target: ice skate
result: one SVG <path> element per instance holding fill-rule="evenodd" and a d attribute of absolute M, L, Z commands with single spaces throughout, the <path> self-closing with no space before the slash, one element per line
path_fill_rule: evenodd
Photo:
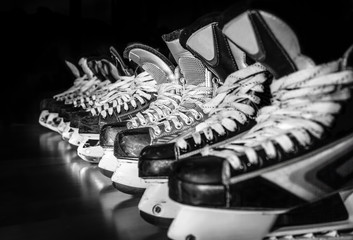
<path fill-rule="evenodd" d="M 209 113 L 210 117 L 196 127 L 196 131 L 187 136 L 178 138 L 175 143 L 164 145 L 152 145 L 144 148 L 140 155 L 139 169 L 140 176 L 150 183 L 155 178 L 156 180 L 167 179 L 172 168 L 172 164 L 177 160 L 200 154 L 204 146 L 213 147 L 220 146 L 239 138 L 254 125 L 254 120 L 258 109 L 268 104 L 270 95 L 268 87 L 272 77 L 263 65 L 257 62 L 253 63 L 244 56 L 245 53 L 238 48 L 231 42 L 225 36 L 221 37 L 223 33 L 219 26 L 218 18 L 211 19 L 208 15 L 206 20 L 202 18 L 186 29 L 181 35 L 181 43 L 196 55 L 214 72 L 216 76 L 222 76 L 230 66 L 221 64 L 215 65 L 213 61 L 207 60 L 222 57 L 226 54 L 217 54 L 215 49 L 228 49 L 225 47 L 219 47 L 220 44 L 231 46 L 233 59 L 236 59 L 235 66 L 232 72 L 227 72 L 228 76 L 225 80 L 223 86 L 218 88 L 216 95 L 210 102 L 204 105 L 204 112 Z M 291 43 L 297 43 L 297 37 L 292 31 L 288 30 L 290 36 L 285 35 L 287 39 L 283 40 L 284 45 L 277 45 L 283 50 L 283 54 L 292 51 L 292 55 L 299 59 L 301 55 L 299 46 L 295 45 L 294 51 Z M 153 216 L 153 208 L 148 203 L 144 206 L 141 202 L 138 209 Z M 288 59 L 287 64 L 295 69 L 307 66 L 300 61 L 293 64 L 294 60 Z M 171 205 L 175 206 L 174 201 L 162 199 L 158 207 L 164 209 Z M 214 42 L 213 49 L 204 45 L 201 49 L 202 44 L 196 44 L 196 42 L 213 42 L 209 39 L 218 39 L 218 42 Z M 155 196 L 146 196 L 146 198 L 155 199 Z M 160 214 L 156 217 L 163 219 L 163 214 Z M 174 215 L 176 214 L 178 207 L 176 205 L 175 209 Z M 207 55 L 214 53 L 212 58 Z M 227 39 L 222 43 L 220 39 Z M 283 36 L 275 36 L 280 39 Z M 161 187 L 158 189 L 164 189 L 167 187 Z M 168 217 L 172 217 L 170 211 Z M 163 194 L 158 192 L 156 195 Z M 199 23 L 207 24 L 205 26 Z M 213 110 L 209 112 L 208 108 Z M 159 152 L 159 148 L 163 150 Z"/>
<path fill-rule="evenodd" d="M 168 236 L 173 239 L 182 239 L 189 235 L 198 239 L 208 239 L 207 233 L 223 236 L 233 236 L 233 239 L 250 239 L 245 236 L 250 236 L 254 239 L 261 239 L 261 235 L 265 237 L 277 218 L 293 208 L 318 201 L 352 185 L 350 165 L 352 161 L 353 127 L 349 120 L 352 107 L 351 88 L 353 81 L 352 62 L 352 47 L 350 47 L 341 59 L 335 61 L 303 69 L 274 80 L 271 85 L 272 105 L 261 109 L 257 117 L 257 125 L 237 140 L 216 148 L 203 148 L 202 157 L 189 158 L 176 162 L 169 178 L 169 197 L 186 206 L 181 208 L 170 229 Z M 193 229 L 203 229 L 198 238 L 194 235 L 198 230 L 184 230 L 180 224 L 190 214 L 195 216 L 196 211 L 199 216 L 209 216 L 220 219 L 228 218 L 228 227 L 216 229 L 215 227 L 205 228 L 204 222 L 193 221 Z M 248 224 L 252 224 L 260 216 L 271 217 L 256 228 L 248 229 L 234 223 L 249 216 Z M 243 235 L 236 235 L 234 228 Z M 272 65 L 271 71 L 275 70 L 277 65 Z"/>
<path fill-rule="evenodd" d="M 42 126 L 50 129 L 57 132 L 55 125 L 59 123 L 60 119 L 58 118 L 58 114 L 61 108 L 66 106 L 66 99 L 72 98 L 76 91 L 84 84 L 87 79 L 86 75 L 81 74 L 77 67 L 73 64 L 67 61 L 66 60 L 66 65 L 71 71 L 75 78 L 73 85 L 68 89 L 60 94 L 56 95 L 52 98 L 44 99 L 41 102 L 40 106 L 41 112 L 39 118 L 39 122 Z"/>
<path fill-rule="evenodd" d="M 178 105 L 181 99 L 180 92 L 182 87 L 179 81 L 179 73 L 172 62 L 163 55 L 150 47 L 142 44 L 130 44 L 125 51 L 125 55 L 139 66 L 148 72 L 160 83 L 158 86 L 157 99 L 152 103 L 148 109 L 136 113 L 136 116 L 133 117 L 126 122 L 122 123 L 107 124 L 102 127 L 100 134 L 100 144 L 107 156 L 103 156 L 102 160 L 99 165 L 102 173 L 111 177 L 116 169 L 117 164 L 117 160 L 115 156 L 110 153 L 113 151 L 115 137 L 120 132 L 128 128 L 137 128 L 146 127 L 153 123 L 157 122 L 172 112 Z M 137 138 L 137 141 L 142 140 Z"/>
<path fill-rule="evenodd" d="M 149 105 L 157 100 L 159 80 L 161 78 L 156 71 L 146 71 L 145 69 L 149 70 L 150 66 L 144 66 L 144 68 L 138 68 L 136 72 L 136 76 L 126 77 L 122 77 L 123 81 L 119 88 L 121 92 L 116 92 L 107 96 L 107 97 L 97 108 L 91 109 L 92 116 L 83 118 L 79 122 L 79 134 L 88 137 L 86 139 L 99 138 L 101 131 L 104 131 L 104 126 L 114 124 L 121 124 L 122 129 L 126 129 L 126 121 L 134 117 L 136 114 L 149 108 Z M 88 143 L 82 143 L 82 149 L 89 148 L 90 147 Z M 152 74 L 158 74 L 156 75 L 150 75 Z"/>
<path fill-rule="evenodd" d="M 182 74 L 180 80 L 183 86 L 181 94 L 180 104 L 163 119 L 144 128 L 135 128 L 123 131 L 118 134 L 115 140 L 114 147 L 114 154 L 120 163 L 132 164 L 136 169 L 133 174 L 129 175 L 129 183 L 141 182 L 145 181 L 138 176 L 138 157 L 141 150 L 148 145 L 174 141 L 178 137 L 186 134 L 193 130 L 194 127 L 205 119 L 201 109 L 204 103 L 208 101 L 212 94 L 212 73 L 206 69 L 203 64 L 188 51 L 181 47 L 179 40 L 180 30 L 176 30 L 169 34 L 164 35 L 163 37 Z M 113 179 L 115 175 L 124 174 L 123 164 L 116 169 L 112 178 Z M 115 182 L 122 186 L 129 187 L 133 190 L 136 186 L 121 182 Z M 137 121 L 129 121 L 133 127 Z M 120 181 L 125 180 L 121 178 L 115 178 Z M 163 152 L 159 149 L 157 154 Z M 131 178 L 135 178 L 134 182 Z"/>

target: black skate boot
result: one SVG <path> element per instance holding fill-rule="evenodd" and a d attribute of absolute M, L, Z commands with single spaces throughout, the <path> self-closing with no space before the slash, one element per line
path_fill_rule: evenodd
<path fill-rule="evenodd" d="M 219 237 L 239 239 L 262 239 L 267 229 L 261 228 L 256 231 L 257 226 L 268 226 L 281 214 L 292 208 L 321 199 L 345 187 L 350 187 L 352 172 L 346 168 L 351 163 L 352 135 L 353 126 L 349 119 L 352 109 L 351 89 L 353 84 L 352 59 L 352 46 L 341 59 L 328 63 L 303 69 L 274 80 L 270 87 L 272 95 L 271 105 L 261 109 L 257 117 L 257 124 L 248 132 L 237 140 L 216 148 L 209 147 L 203 148 L 202 157 L 189 158 L 176 162 L 169 177 L 169 197 L 183 205 L 169 230 L 168 236 L 174 239 L 184 239 L 187 235 L 198 239 L 213 239 Z M 251 10 L 229 21 L 245 21 L 259 28 L 258 22 L 267 22 L 271 27 L 271 22 L 265 20 L 267 15 L 260 11 Z M 212 225 L 214 221 L 208 222 L 206 227 L 200 220 L 206 216 L 212 219 L 222 219 L 219 223 L 231 222 L 232 226 L 216 228 L 219 224 Z M 197 216 L 191 229 L 182 227 L 182 221 L 193 215 Z M 269 68 L 272 72 L 277 69 L 275 64 Z M 344 175 L 342 169 L 347 170 Z"/>
<path fill-rule="evenodd" d="M 151 144 L 174 141 L 178 136 L 186 134 L 191 131 L 199 123 L 205 119 L 202 110 L 203 105 L 209 100 L 212 94 L 212 75 L 198 59 L 180 45 L 179 40 L 180 30 L 177 30 L 162 36 L 176 62 L 177 62 L 182 74 L 181 80 L 183 87 L 181 94 L 181 101 L 178 107 L 161 121 L 144 128 L 134 128 L 137 122 L 142 120 L 131 121 L 129 125 L 131 129 L 120 132 L 115 139 L 114 148 L 114 154 L 117 159 L 116 168 L 112 177 L 113 184 L 120 190 L 123 188 L 125 192 L 129 191 L 130 193 L 143 192 L 146 187 L 144 180 L 138 177 L 138 157 L 142 148 Z M 135 139 L 139 139 L 137 145 Z"/>
<path fill-rule="evenodd" d="M 97 141 L 97 146 L 100 150 L 98 154 L 92 158 L 87 157 L 95 152 L 91 148 L 84 143 L 80 145 L 79 150 L 81 154 L 85 156 L 85 160 L 94 163 L 98 163 L 103 155 L 105 150 L 112 153 L 112 144 L 117 133 L 122 130 L 127 128 L 127 124 L 126 120 L 130 120 L 137 116 L 143 112 L 148 113 L 152 109 L 161 107 L 168 102 L 163 111 L 169 111 L 177 105 L 180 97 L 176 93 L 181 87 L 175 79 L 174 74 L 175 67 L 173 63 L 156 51 L 152 51 L 150 47 L 142 44 L 131 44 L 125 49 L 124 54 L 126 58 L 133 59 L 141 69 L 144 69 L 158 84 L 151 85 L 149 82 L 144 82 L 136 79 L 127 93 L 131 94 L 131 98 L 123 95 L 112 101 L 117 101 L 116 107 L 112 106 L 100 112 L 99 118 L 99 123 L 95 125 L 91 123 L 86 124 L 81 121 L 81 130 L 87 134 L 89 132 L 97 133 L 96 128 L 100 128 Z M 163 116 L 154 115 L 156 116 L 151 120 L 156 121 Z M 153 97 L 148 101 L 147 96 L 153 91 Z M 90 135 L 89 140 L 94 139 Z M 148 106 L 153 102 L 150 109 Z M 131 106 L 127 105 L 130 101 Z M 140 101 L 144 101 L 143 105 Z M 142 106 L 137 106 L 138 103 Z"/>
<path fill-rule="evenodd" d="M 160 121 L 170 114 L 179 105 L 181 98 L 180 94 L 182 87 L 179 81 L 179 71 L 169 59 L 159 52 L 149 46 L 141 44 L 132 44 L 127 49 L 126 54 L 131 60 L 136 62 L 140 67 L 144 68 L 157 79 L 160 79 L 161 84 L 158 87 L 158 94 L 157 99 L 147 110 L 136 113 L 136 116 L 123 123 L 108 124 L 103 126 L 100 135 L 100 144 L 104 152 L 102 158 L 99 162 L 98 167 L 105 176 L 111 178 L 116 168 L 117 160 L 113 153 L 114 141 L 117 134 L 124 129 L 140 128 L 145 127 Z M 143 138 L 138 134 L 134 142 L 134 147 L 138 146 Z"/>
<path fill-rule="evenodd" d="M 260 62 L 251 63 L 244 54 L 222 31 L 217 20 L 207 19 L 195 23 L 182 34 L 181 43 L 196 54 L 214 72 L 221 72 L 216 76 L 222 76 L 228 67 L 229 61 L 213 60 L 225 54 L 217 53 L 217 49 L 232 49 L 232 59 L 236 59 L 235 63 L 238 67 L 231 72 L 221 87 L 217 89 L 215 97 L 204 106 L 204 112 L 209 114 L 209 118 L 197 126 L 195 131 L 186 136 L 178 138 L 175 143 L 160 145 L 152 145 L 144 148 L 141 152 L 139 162 L 139 176 L 150 184 L 140 202 L 139 207 L 141 213 L 145 218 L 149 217 L 153 222 L 170 222 L 177 212 L 178 206 L 168 198 L 168 186 L 160 183 L 166 183 L 173 164 L 176 160 L 185 158 L 194 155 L 199 155 L 203 147 L 207 146 L 212 147 L 220 146 L 240 137 L 255 124 L 255 119 L 258 109 L 269 104 L 270 95 L 269 86 L 273 77 Z M 281 36 L 276 35 L 284 44 L 279 44 L 277 38 L 275 40 L 283 54 L 290 52 L 297 60 L 301 59 L 298 41 L 296 36 L 288 26 L 281 22 L 282 29 L 286 31 L 285 39 Z M 295 69 L 300 68 L 304 65 L 301 61 L 297 62 L 288 57 L 288 67 Z M 206 45 L 201 48 L 202 44 L 195 44 L 195 42 L 201 42 L 202 38 L 206 44 L 210 42 L 215 45 L 211 48 Z M 227 47 L 218 47 L 221 42 L 221 38 Z M 222 69 L 222 65 L 216 62 L 224 62 L 226 67 Z M 276 71 L 275 75 L 282 74 Z M 218 39 L 216 43 L 211 40 Z"/>

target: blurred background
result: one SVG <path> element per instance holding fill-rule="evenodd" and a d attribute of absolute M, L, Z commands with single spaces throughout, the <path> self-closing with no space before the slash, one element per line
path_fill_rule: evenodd
<path fill-rule="evenodd" d="M 67 60 L 77 63 L 80 57 L 106 54 L 110 46 L 114 46 L 121 54 L 128 43 L 139 42 L 147 44 L 167 53 L 161 35 L 186 26 L 203 15 L 215 11 L 222 11 L 234 4 L 241 4 L 245 2 L 251 6 L 273 12 L 286 21 L 294 30 L 297 34 L 302 46 L 302 52 L 311 57 L 318 63 L 329 61 L 341 56 L 346 49 L 353 43 L 352 33 L 353 21 L 353 0 L 320 1 L 310 0 L 266 0 L 238 1 L 234 0 L 212 1 L 195 0 L 159 1 L 77 0 L 2 0 L 0 8 L 1 50 L 2 67 L 1 72 L 2 76 L 1 83 L 2 87 L 1 128 L 16 124 L 37 124 L 39 113 L 39 103 L 41 99 L 52 96 L 70 87 L 74 78 L 63 62 Z"/>

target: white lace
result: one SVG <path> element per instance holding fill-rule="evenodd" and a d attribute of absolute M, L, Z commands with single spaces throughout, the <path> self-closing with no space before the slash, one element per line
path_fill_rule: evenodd
<path fill-rule="evenodd" d="M 146 99 L 150 100 L 152 98 L 152 94 L 157 92 L 156 82 L 147 72 L 143 72 L 135 77 L 122 77 L 122 82 L 119 88 L 109 92 L 106 96 L 105 95 L 97 105 L 99 106 L 90 110 L 93 116 L 100 113 L 104 118 L 108 116 L 113 114 L 114 110 L 118 113 L 122 112 L 122 107 L 126 112 L 129 108 L 128 102 L 132 107 L 137 108 L 137 101 L 144 105 Z"/>
<path fill-rule="evenodd" d="M 177 108 L 181 100 L 181 95 L 177 93 L 181 92 L 182 87 L 180 84 L 172 83 L 164 83 L 159 86 L 157 97 L 157 100 L 150 104 L 149 108 L 142 112 L 137 113 L 136 116 L 128 121 L 132 124 L 128 124 L 128 128 L 135 128 L 140 126 L 145 126 L 149 123 L 153 123 L 159 121 L 172 113 L 173 109 Z"/>
<path fill-rule="evenodd" d="M 67 90 L 61 93 L 54 96 L 54 99 L 59 100 L 72 100 L 84 92 L 83 89 L 87 90 L 95 84 L 97 79 L 88 79 L 86 75 L 83 75 L 83 76 L 75 80 L 75 81 L 74 85 Z"/>
<path fill-rule="evenodd" d="M 111 83 L 109 79 L 108 81 L 107 79 L 103 81 L 98 85 L 96 89 L 92 89 L 89 96 L 83 96 L 79 99 L 74 102 L 74 106 L 78 106 L 80 105 L 83 109 L 92 108 L 96 102 L 98 102 L 111 91 L 116 90 L 118 90 L 125 83 L 122 83 L 123 79 L 118 73 L 117 70 L 113 64 L 108 61 L 104 59 L 97 61 L 97 65 L 102 63 L 102 61 L 107 63 L 110 64 L 111 68 L 111 74 L 114 78 L 116 80 L 115 83 Z M 109 74 L 108 70 L 107 72 L 106 70 L 105 75 Z"/>
<path fill-rule="evenodd" d="M 353 72 L 347 70 L 339 71 L 340 60 L 330 63 L 302 70 L 282 78 L 273 82 L 271 86 L 272 97 L 272 105 L 261 109 L 256 119 L 258 124 L 242 137 L 229 144 L 223 146 L 224 150 L 219 150 L 207 148 L 203 149 L 203 155 L 213 155 L 226 158 L 233 168 L 237 169 L 241 167 L 240 154 L 245 154 L 251 164 L 259 164 L 259 157 L 255 149 L 263 148 L 267 156 L 271 159 L 278 158 L 275 144 L 280 145 L 283 150 L 288 153 L 295 151 L 297 143 L 292 142 L 294 137 L 301 147 L 307 148 L 311 145 L 313 140 L 312 136 L 317 139 L 321 139 L 324 133 L 326 128 L 331 126 L 335 118 L 335 114 L 339 113 L 341 106 L 340 102 L 345 101 L 351 97 L 350 90 L 342 86 L 353 83 Z"/>
<path fill-rule="evenodd" d="M 78 99 L 85 95 L 88 96 L 101 82 L 100 80 L 93 76 L 93 74 L 90 70 L 87 65 L 87 61 L 85 58 L 81 58 L 79 62 L 79 64 L 84 71 L 85 73 L 82 77 L 78 77 L 79 73 L 74 65 L 68 62 L 66 62 L 73 73 L 77 77 L 74 82 L 74 85 L 70 88 L 62 93 L 54 96 L 54 99 L 59 100 L 65 100 L 65 103 L 68 104 L 74 103 Z"/>
<path fill-rule="evenodd" d="M 233 132 L 239 127 L 237 123 L 244 124 L 249 121 L 249 118 L 253 118 L 257 112 L 257 110 L 249 104 L 244 102 L 248 101 L 252 102 L 255 106 L 259 104 L 261 99 L 253 94 L 249 93 L 249 91 L 260 92 L 264 92 L 263 84 L 268 78 L 268 73 L 265 67 L 258 63 L 257 63 L 235 72 L 228 76 L 223 85 L 217 89 L 215 97 L 204 105 L 204 113 L 208 113 L 210 117 L 196 126 L 195 131 L 191 136 L 196 144 L 201 144 L 201 134 L 203 133 L 208 140 L 213 140 L 213 129 L 218 135 L 223 135 L 226 133 L 225 129 Z M 176 141 L 176 146 L 182 149 L 186 149 L 187 147 L 186 137 L 180 138 Z"/>
<path fill-rule="evenodd" d="M 179 130 L 183 127 L 183 122 L 187 125 L 191 125 L 195 120 L 200 120 L 204 115 L 198 111 L 194 109 L 189 109 L 185 107 L 185 104 L 195 104 L 201 108 L 205 102 L 209 101 L 211 99 L 208 96 L 212 89 L 211 87 L 206 87 L 202 85 L 186 85 L 183 90 L 181 94 L 182 95 L 180 103 L 178 107 L 172 111 L 172 113 L 168 116 L 167 116 L 163 122 L 150 125 L 150 126 L 154 131 L 155 135 L 160 135 L 161 131 L 160 126 L 164 124 L 164 130 L 169 133 L 172 129 L 171 123 L 173 123 L 176 129 Z M 191 115 L 192 117 L 187 116 Z M 179 121 L 181 120 L 184 122 Z"/>

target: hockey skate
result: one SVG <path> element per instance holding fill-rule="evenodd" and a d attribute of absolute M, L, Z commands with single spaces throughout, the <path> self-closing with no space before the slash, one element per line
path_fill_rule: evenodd
<path fill-rule="evenodd" d="M 181 47 L 179 40 L 180 30 L 176 30 L 169 34 L 163 35 L 164 40 L 178 65 L 182 74 L 181 80 L 183 87 L 181 94 L 181 100 L 179 106 L 162 120 L 145 128 L 138 128 L 126 130 L 119 133 L 115 139 L 114 148 L 114 154 L 121 166 L 117 167 L 112 177 L 113 183 L 118 189 L 122 188 L 131 190 L 131 194 L 137 191 L 142 192 L 147 186 L 144 180 L 138 176 L 138 159 L 141 149 L 149 145 L 172 141 L 179 136 L 184 135 L 193 130 L 194 127 L 205 119 L 201 109 L 204 103 L 211 99 L 212 91 L 212 74 L 206 69 L 202 63 L 189 52 Z M 140 139 L 137 146 L 135 138 Z M 131 121 L 131 125 L 135 124 Z"/>
<path fill-rule="evenodd" d="M 153 182 L 153 178 L 158 179 L 159 185 L 162 178 L 166 184 L 173 162 L 177 160 L 200 154 L 204 146 L 215 147 L 223 145 L 241 137 L 247 130 L 253 126 L 255 117 L 259 108 L 268 104 L 269 98 L 268 88 L 271 78 L 270 74 L 266 74 L 266 68 L 258 62 L 251 64 L 240 60 L 245 61 L 244 53 L 227 38 L 223 36 L 226 40 L 222 45 L 228 45 L 233 50 L 232 54 L 240 70 L 228 73 L 229 77 L 225 81 L 222 87 L 217 90 L 217 95 L 209 103 L 205 104 L 204 112 L 208 112 L 211 116 L 205 121 L 197 126 L 195 132 L 186 137 L 178 139 L 175 144 L 168 144 L 176 150 L 170 153 L 165 151 L 157 156 L 159 146 L 148 146 L 141 151 L 139 165 L 140 175 L 149 182 Z M 186 33 L 182 33 L 181 41 L 184 46 L 192 51 L 210 67 L 210 61 L 206 61 L 206 56 L 212 52 L 209 47 L 205 46 L 204 49 L 200 49 L 200 44 L 194 44 L 195 41 L 200 42 L 201 35 L 205 42 L 211 42 L 206 39 L 218 39 L 213 35 L 217 35 L 219 40 L 222 30 L 217 26 L 220 23 L 202 19 L 199 22 L 209 24 L 205 26 L 196 22 L 190 28 L 186 28 Z M 160 186 L 151 184 L 150 188 L 156 187 L 155 190 L 146 191 L 145 196 L 140 202 L 139 209 L 152 216 L 158 217 L 159 221 L 155 220 L 154 222 L 161 222 L 164 212 L 166 222 L 170 222 L 177 212 L 178 206 L 164 194 L 168 186 Z M 293 70 L 307 65 L 299 61 L 301 53 L 297 38 L 293 31 L 287 26 L 280 19 L 276 19 L 276 24 L 281 26 L 282 30 L 288 33 L 284 36 L 270 32 L 278 45 L 270 46 L 286 56 L 290 52 L 298 62 L 287 56 L 287 63 L 282 61 L 280 64 L 285 65 L 284 69 L 290 68 Z M 221 73 L 216 75 L 221 76 L 226 70 L 222 69 L 222 65 L 217 65 L 216 69 L 213 65 L 211 69 L 215 72 L 219 71 Z M 156 214 L 152 203 L 156 203 L 159 207 L 161 213 Z M 275 18 L 266 13 L 265 18 Z M 242 29 L 247 28 L 252 28 L 246 24 Z M 213 49 L 223 49 L 216 45 Z M 168 148 L 166 145 L 160 148 L 164 150 Z M 213 111 L 209 112 L 207 108 L 209 106 Z M 264 64 L 269 65 L 268 61 L 263 61 Z M 154 195 L 147 195 L 150 191 Z M 280 75 L 280 72 L 276 72 L 275 75 Z M 244 65 L 249 67 L 241 69 Z M 278 44 L 279 38 L 282 44 Z M 151 201 L 143 201 L 148 198 Z M 217 44 L 221 44 L 220 39 Z M 219 100 L 223 97 L 223 102 Z M 194 26 L 198 26 L 195 30 Z"/>
<path fill-rule="evenodd" d="M 98 166 L 103 174 L 110 178 L 111 178 L 117 167 L 118 162 L 113 153 L 114 147 L 114 141 L 118 133 L 126 128 L 133 129 L 146 127 L 163 119 L 173 111 L 178 105 L 181 99 L 180 92 L 182 87 L 179 81 L 179 69 L 175 67 L 173 63 L 162 54 L 150 47 L 142 44 L 132 44 L 125 50 L 125 55 L 141 67 L 145 69 L 161 83 L 158 88 L 157 100 L 146 110 L 138 113 L 125 124 L 116 123 L 103 126 L 100 135 L 100 145 L 104 150 L 104 154 Z M 137 134 L 136 143 L 139 143 L 144 138 Z"/>
<path fill-rule="evenodd" d="M 229 239 L 261 239 L 268 234 L 272 225 L 293 208 L 309 204 L 329 196 L 340 190 L 352 187 L 351 170 L 348 166 L 352 163 L 352 125 L 349 120 L 352 109 L 351 88 L 353 83 L 352 60 L 352 46 L 341 59 L 322 65 L 309 67 L 275 80 L 271 83 L 272 105 L 261 109 L 257 118 L 257 125 L 239 139 L 217 148 L 204 148 L 202 157 L 193 157 L 176 162 L 169 178 L 169 197 L 183 205 L 170 227 L 168 236 L 173 239 L 214 239 L 218 237 Z M 192 230 L 185 226 L 185 218 L 193 219 Z M 258 12 L 252 16 L 261 19 L 264 15 Z M 282 229 L 281 235 L 292 235 Z M 276 70 L 276 65 L 271 65 L 271 71 Z M 204 222 L 206 214 L 211 221 Z M 344 202 L 351 199 L 343 197 Z M 292 232 L 301 235 L 300 231 Z M 326 230 L 318 228 L 319 232 Z"/>
<path fill-rule="evenodd" d="M 82 86 L 84 85 L 87 78 L 85 75 L 81 74 L 77 67 L 73 64 L 65 60 L 66 65 L 71 71 L 75 78 L 75 80 L 72 87 L 61 93 L 57 95 L 52 98 L 45 99 L 41 101 L 40 107 L 41 111 L 39 118 L 39 124 L 56 132 L 57 132 L 56 126 L 61 120 L 56 118 L 58 118 L 58 114 L 61 108 L 66 106 L 65 100 L 73 97 L 72 95 Z"/>
<path fill-rule="evenodd" d="M 115 93 L 119 91 L 125 91 L 124 87 L 125 87 L 123 83 L 124 79 L 122 76 L 127 76 L 129 77 L 133 75 L 133 71 L 124 61 L 120 55 L 114 47 L 110 47 L 109 51 L 110 51 L 112 61 L 116 64 L 113 65 L 107 61 L 108 65 L 104 63 L 101 67 L 109 68 L 106 71 L 106 77 L 112 76 L 115 80 L 121 80 L 115 84 L 110 85 L 107 89 L 107 91 L 109 94 Z M 100 145 L 99 138 L 99 134 L 94 133 L 90 135 L 90 132 L 83 133 L 79 134 L 84 137 L 77 149 L 78 154 L 81 158 L 87 162 L 98 163 L 103 155 L 103 150 Z M 105 101 L 107 95 L 98 100 Z M 105 109 L 103 104 L 100 110 L 96 110 L 99 112 Z M 106 108 L 109 107 L 105 104 Z"/>
<path fill-rule="evenodd" d="M 82 136 L 79 132 L 79 122 L 86 116 L 90 116 L 91 112 L 91 108 L 94 108 L 107 98 L 109 93 L 113 90 L 118 91 L 119 86 L 121 85 L 123 81 L 120 77 L 115 66 L 109 61 L 105 59 L 99 59 L 99 61 L 95 58 L 91 59 L 81 58 L 80 63 L 81 66 L 86 75 L 92 80 L 88 82 L 94 86 L 86 86 L 82 87 L 81 91 L 85 93 L 84 96 L 78 97 L 72 101 L 79 111 L 72 109 L 67 110 L 63 109 L 62 114 L 65 117 L 69 123 L 69 128 L 64 128 L 65 133 L 71 133 L 69 143 L 73 145 L 78 146 L 83 142 L 85 138 L 92 137 L 88 134 L 87 136 Z M 99 68 L 99 64 L 104 64 L 110 70 Z M 110 75 L 110 80 L 106 79 Z M 108 71 L 105 74 L 104 71 Z"/>

